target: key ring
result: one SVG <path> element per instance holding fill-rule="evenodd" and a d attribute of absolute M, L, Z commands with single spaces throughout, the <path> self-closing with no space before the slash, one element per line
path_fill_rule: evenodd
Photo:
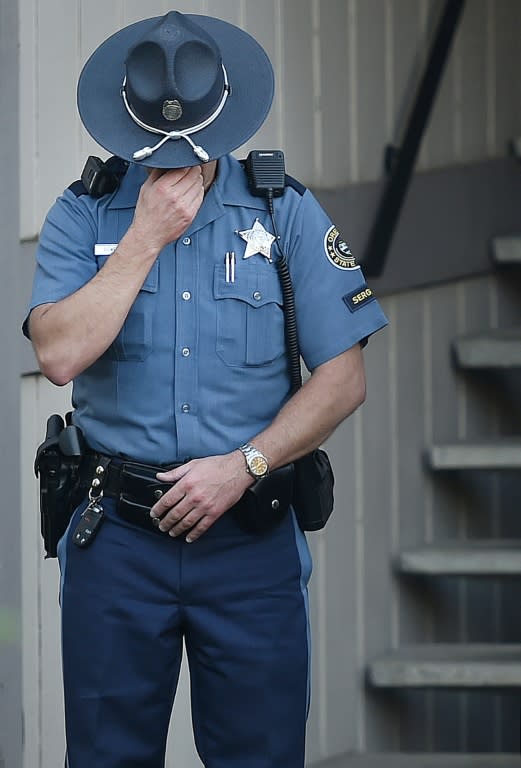
<path fill-rule="evenodd" d="M 89 502 L 92 503 L 100 501 L 103 497 L 103 491 L 101 488 L 96 495 L 93 491 L 94 491 L 93 484 L 89 489 L 88 494 Z M 96 480 L 97 478 L 93 479 Z"/>
<path fill-rule="evenodd" d="M 101 462 L 95 469 L 95 475 L 91 481 L 91 484 L 88 493 L 89 504 L 87 508 L 91 508 L 99 502 L 100 502 L 104 495 L 103 488 L 105 480 L 105 473 L 106 469 Z"/>

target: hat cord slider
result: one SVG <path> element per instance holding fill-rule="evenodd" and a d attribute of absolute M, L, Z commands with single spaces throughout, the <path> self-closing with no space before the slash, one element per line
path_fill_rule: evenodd
<path fill-rule="evenodd" d="M 194 126 L 181 130 L 168 132 L 145 123 L 134 113 L 128 101 L 126 93 L 126 77 L 124 78 L 121 90 L 121 95 L 128 114 L 137 125 L 147 131 L 164 136 L 157 144 L 152 147 L 147 146 L 135 151 L 132 156 L 135 161 L 140 161 L 150 156 L 170 139 L 176 140 L 183 137 L 191 146 L 195 155 L 204 163 L 209 162 L 210 156 L 202 146 L 196 144 L 189 136 L 207 127 L 215 121 L 222 111 L 226 103 L 228 97 L 231 91 L 225 67 L 221 64 L 224 76 L 224 88 L 221 100 L 214 112 L 204 121 Z"/>

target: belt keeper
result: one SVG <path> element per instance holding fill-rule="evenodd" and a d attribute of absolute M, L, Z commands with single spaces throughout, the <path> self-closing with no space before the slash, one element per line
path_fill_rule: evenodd
<path fill-rule="evenodd" d="M 94 475 L 91 480 L 89 491 L 89 500 L 92 501 L 102 498 L 104 489 L 107 479 L 107 470 L 111 461 L 110 457 L 99 455 L 101 456 L 96 456 Z"/>

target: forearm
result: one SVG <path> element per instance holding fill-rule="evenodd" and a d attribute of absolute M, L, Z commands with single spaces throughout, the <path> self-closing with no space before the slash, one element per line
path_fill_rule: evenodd
<path fill-rule="evenodd" d="M 330 361 L 318 367 L 307 381 L 284 406 L 269 426 L 264 431 L 253 437 L 251 441 L 267 458 L 272 469 L 295 460 L 317 447 L 328 438 L 340 423 L 357 409 L 365 398 L 365 377 L 361 347 L 357 345 Z"/>
<path fill-rule="evenodd" d="M 31 313 L 30 324 L 31 338 L 41 370 L 55 384 L 62 385 L 67 383 L 97 360 L 110 345 L 118 334 L 135 299 L 158 253 L 157 248 L 146 247 L 141 239 L 131 227 L 116 250 L 109 258 L 101 270 L 85 285 L 77 291 L 59 302 L 38 307 Z"/>
<path fill-rule="evenodd" d="M 203 176 L 199 167 L 166 171 L 155 168 L 141 187 L 132 224 L 117 248 L 99 272 L 84 286 L 61 301 L 36 307 L 30 315 L 30 334 L 42 372 L 53 382 L 60 385 L 67 383 L 97 360 L 117 336 L 138 293 L 157 256 L 165 245 L 175 241 L 193 220 L 202 202 L 204 193 Z M 215 162 L 211 170 L 215 173 Z"/>
<path fill-rule="evenodd" d="M 304 455 L 322 443 L 346 417 L 350 415 L 363 401 L 365 396 L 365 380 L 361 347 L 357 345 L 332 360 L 318 367 L 300 390 L 292 397 L 266 429 L 251 438 L 252 442 L 266 457 L 272 470 Z M 189 539 L 193 541 L 200 536 L 227 510 L 235 504 L 255 480 L 247 473 L 243 453 L 236 449 L 227 454 L 193 460 L 176 469 L 158 474 L 158 480 L 174 484 L 151 509 L 151 516 L 162 518 L 160 527 L 174 537 L 190 530 Z"/>

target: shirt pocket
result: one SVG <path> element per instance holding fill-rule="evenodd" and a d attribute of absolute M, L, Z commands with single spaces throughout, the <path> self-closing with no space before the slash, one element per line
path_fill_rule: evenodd
<path fill-rule="evenodd" d="M 140 290 L 119 333 L 105 353 L 109 359 L 117 361 L 144 361 L 151 352 L 153 343 L 153 319 L 156 306 L 156 296 L 159 285 L 159 262 L 156 260 Z M 104 256 L 98 259 L 99 267 L 103 266 L 108 256 Z"/>
<path fill-rule="evenodd" d="M 284 317 L 281 288 L 277 270 L 272 264 L 240 264 L 236 272 L 235 282 L 226 282 L 224 265 L 216 265 L 214 272 L 214 298 L 216 302 L 216 353 L 228 366 L 261 366 L 271 363 L 285 353 Z"/>

